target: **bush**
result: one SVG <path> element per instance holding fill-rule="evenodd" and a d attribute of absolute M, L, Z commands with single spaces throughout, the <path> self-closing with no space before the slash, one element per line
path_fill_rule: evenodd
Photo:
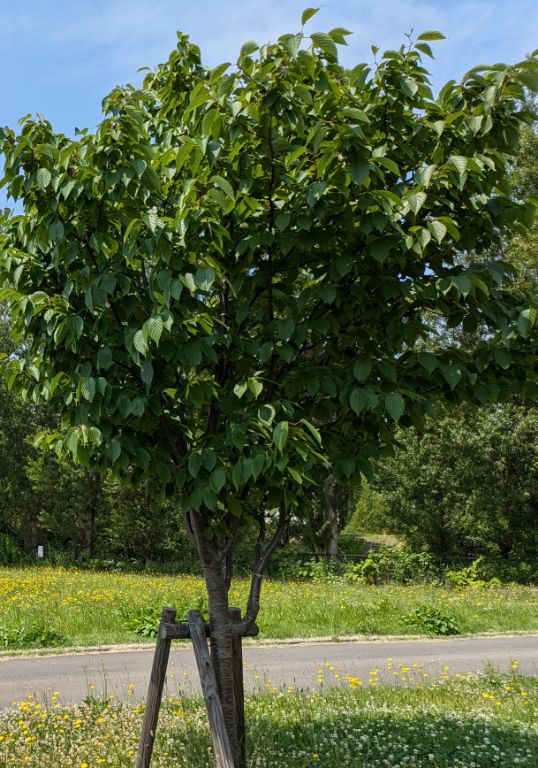
<path fill-rule="evenodd" d="M 27 563 L 29 559 L 27 554 L 19 545 L 15 538 L 5 533 L 0 533 L 0 565 L 5 566 L 12 566 L 21 565 Z"/>
<path fill-rule="evenodd" d="M 446 574 L 446 580 L 451 587 L 458 589 L 466 587 L 472 587 L 476 589 L 482 589 L 495 586 L 500 586 L 501 582 L 497 577 L 486 579 L 481 577 L 481 569 L 484 559 L 482 556 L 472 562 L 470 566 L 457 570 L 449 570 Z"/>
<path fill-rule="evenodd" d="M 377 583 L 379 571 L 379 567 L 373 559 L 370 557 L 364 561 L 353 566 L 345 572 L 345 577 L 351 581 L 363 581 L 369 584 L 373 584 Z"/>
<path fill-rule="evenodd" d="M 65 636 L 61 633 L 43 623 L 31 623 L 23 622 L 18 627 L 10 628 L 0 625 L 0 646 L 7 648 L 26 648 L 30 647 L 45 648 L 62 646 L 67 642 Z"/>
<path fill-rule="evenodd" d="M 411 611 L 402 618 L 407 625 L 415 627 L 421 631 L 440 636 L 460 635 L 461 631 L 454 618 L 443 613 L 437 608 L 429 606 L 422 606 Z"/>
<path fill-rule="evenodd" d="M 402 584 L 439 582 L 440 578 L 440 569 L 434 558 L 427 552 L 413 552 L 405 548 L 396 547 L 392 548 L 387 547 L 376 551 L 370 551 L 367 559 L 347 569 L 345 575 L 350 580 L 362 579 L 368 583 L 389 582 L 393 581 Z"/>

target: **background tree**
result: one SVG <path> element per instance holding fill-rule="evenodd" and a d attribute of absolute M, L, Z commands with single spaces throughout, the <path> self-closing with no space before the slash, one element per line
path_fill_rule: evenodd
<path fill-rule="evenodd" d="M 510 278 L 499 263 L 460 265 L 454 247 L 481 252 L 498 242 L 506 230 L 529 226 L 535 208 L 509 198 L 505 168 L 528 114 L 518 108 L 525 86 L 536 81 L 535 58 L 512 67 L 481 68 L 433 97 L 421 59 L 439 33 L 426 33 L 408 47 L 386 53 L 372 73 L 363 63 L 348 72 L 338 63 L 336 45 L 345 42 L 346 29 L 326 33 L 285 35 L 271 45 L 244 44 L 236 66 L 204 67 L 199 50 L 182 35 L 168 61 L 146 77 L 142 88 L 116 88 L 104 102 L 105 117 L 94 135 L 84 131 L 75 141 L 55 132 L 45 119 L 24 119 L 19 136 L 7 128 L 0 134 L 6 159 L 4 185 L 25 211 L 4 221 L 0 267 L 15 331 L 25 342 L 24 355 L 10 364 L 9 384 L 30 401 L 50 400 L 65 428 L 49 440 L 58 454 L 68 454 L 93 471 L 111 469 L 127 482 L 160 484 L 162 495 L 181 503 L 202 564 L 208 594 L 213 658 L 230 741 L 237 755 L 231 649 L 231 638 L 254 624 L 258 613 L 263 573 L 303 496 L 332 469 L 336 480 L 357 479 L 372 457 L 391 451 L 396 424 L 419 426 L 440 400 L 483 402 L 530 389 L 537 359 L 528 353 L 537 311 L 522 292 L 508 290 Z M 232 622 L 229 616 L 230 559 L 242 526 L 252 519 L 259 525 L 245 619 Z M 485 325 L 489 335 L 470 350 L 448 343 L 434 354 L 416 353 L 417 343 L 431 334 L 431 314 L 445 319 L 452 327 Z"/>
<path fill-rule="evenodd" d="M 427 423 L 421 431 L 409 430 L 400 436 L 404 449 L 393 458 L 378 463 L 375 486 L 380 489 L 384 505 L 377 522 L 392 532 L 402 535 L 412 548 L 429 550 L 443 561 L 481 554 L 501 558 L 516 557 L 525 562 L 534 562 L 538 554 L 538 526 L 536 516 L 538 505 L 538 412 L 532 408 L 507 404 L 479 409 L 466 407 L 462 412 L 448 413 L 440 421 Z"/>
<path fill-rule="evenodd" d="M 300 514 L 295 516 L 290 525 L 290 534 L 298 537 L 303 545 L 317 555 L 324 555 L 337 559 L 339 552 L 339 537 L 349 520 L 357 494 L 356 489 L 349 484 L 337 483 L 332 475 L 329 475 L 311 495 L 302 499 L 300 507 Z"/>

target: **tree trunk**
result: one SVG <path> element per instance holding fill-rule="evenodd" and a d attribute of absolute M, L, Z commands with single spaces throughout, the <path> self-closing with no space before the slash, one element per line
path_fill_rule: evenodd
<path fill-rule="evenodd" d="M 234 764 L 239 768 L 240 764 L 240 755 L 238 741 L 235 702 L 233 668 L 232 630 L 229 612 L 228 595 L 221 561 L 210 561 L 208 557 L 203 557 L 203 567 L 208 596 L 209 618 L 211 630 L 210 639 L 211 657 L 214 669 L 227 732 L 234 758 Z"/>
<path fill-rule="evenodd" d="M 84 532 L 84 546 L 85 552 L 88 558 L 92 558 L 94 553 L 95 539 L 95 523 L 101 490 L 101 476 L 96 473 L 92 475 L 90 482 L 91 497 L 88 501 L 88 505 L 86 509 L 86 518 Z"/>
<path fill-rule="evenodd" d="M 339 521 L 335 486 L 335 480 L 330 476 L 324 483 L 324 489 L 326 502 L 327 518 L 329 524 L 327 554 L 337 562 L 338 554 Z"/>

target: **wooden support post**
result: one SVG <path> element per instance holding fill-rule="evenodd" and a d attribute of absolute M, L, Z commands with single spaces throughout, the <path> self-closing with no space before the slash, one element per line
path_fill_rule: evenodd
<path fill-rule="evenodd" d="M 232 641 L 233 674 L 234 694 L 239 752 L 237 768 L 246 768 L 246 732 L 245 725 L 244 692 L 243 667 L 242 642 L 241 637 L 234 637 Z M 241 619 L 241 608 L 230 608 L 230 618 L 236 622 Z"/>
<path fill-rule="evenodd" d="M 188 616 L 188 622 L 203 693 L 208 713 L 209 722 L 216 762 L 218 768 L 235 768 L 233 756 L 225 725 L 222 707 L 218 692 L 215 674 L 209 653 L 204 625 L 200 611 L 189 611 Z"/>
<path fill-rule="evenodd" d="M 171 640 L 159 632 L 157 640 L 154 658 L 149 685 L 147 699 L 135 768 L 149 768 L 152 754 L 167 667 L 170 651 Z M 161 617 L 161 629 L 164 624 L 171 624 L 175 621 L 176 610 L 163 607 Z"/>

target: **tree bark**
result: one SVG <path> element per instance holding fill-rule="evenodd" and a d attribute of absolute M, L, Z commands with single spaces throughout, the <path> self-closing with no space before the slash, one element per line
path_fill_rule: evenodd
<path fill-rule="evenodd" d="M 326 501 L 327 518 L 329 525 L 328 533 L 329 533 L 328 539 L 327 554 L 337 562 L 338 558 L 339 519 L 336 495 L 335 482 L 333 478 L 329 476 L 324 483 L 324 493 Z"/>
<path fill-rule="evenodd" d="M 214 669 L 226 727 L 234 759 L 236 765 L 239 761 L 239 751 L 237 731 L 233 670 L 232 635 L 232 627 L 229 613 L 228 592 L 222 568 L 221 563 L 208 565 L 204 562 L 204 574 L 208 595 L 211 657 Z"/>
<path fill-rule="evenodd" d="M 237 729 L 234 688 L 232 635 L 232 622 L 229 611 L 228 591 L 224 569 L 224 557 L 217 544 L 206 540 L 204 533 L 204 524 L 203 515 L 193 514 L 191 520 L 203 569 L 203 573 L 208 596 L 211 658 L 214 670 L 226 728 L 235 763 L 239 764 L 240 756 Z"/>
<path fill-rule="evenodd" d="M 99 474 L 95 473 L 91 479 L 91 497 L 88 501 L 88 505 L 86 509 L 86 517 L 84 535 L 84 544 L 85 552 L 88 558 L 92 558 L 94 554 L 95 540 L 95 523 L 101 488 L 101 478 Z"/>

